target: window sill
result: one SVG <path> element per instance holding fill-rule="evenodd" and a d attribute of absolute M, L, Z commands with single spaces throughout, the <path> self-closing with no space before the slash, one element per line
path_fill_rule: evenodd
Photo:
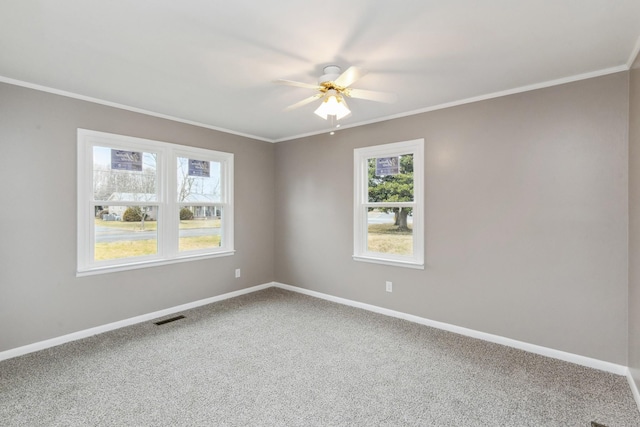
<path fill-rule="evenodd" d="M 380 258 L 365 256 L 358 256 L 354 255 L 352 260 L 364 262 L 387 265 L 407 268 L 418 269 L 424 270 L 425 267 L 423 263 L 416 263 L 408 261 L 390 260 L 391 259 Z"/>
<path fill-rule="evenodd" d="M 156 260 L 112 266 L 96 267 L 76 271 L 76 277 L 82 277 L 117 272 L 144 268 L 153 267 L 191 261 L 229 256 L 236 254 L 234 249 L 229 251 L 219 252 L 207 254 L 188 255 L 177 258 L 165 260 Z"/>

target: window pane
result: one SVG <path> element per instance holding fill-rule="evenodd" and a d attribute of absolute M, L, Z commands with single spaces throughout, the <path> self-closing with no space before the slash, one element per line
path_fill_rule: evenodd
<path fill-rule="evenodd" d="M 367 223 L 367 250 L 372 252 L 401 255 L 413 255 L 413 224 L 411 212 L 411 208 L 398 208 L 376 209 L 369 208 Z"/>
<path fill-rule="evenodd" d="M 158 206 L 152 206 L 136 207 L 132 206 L 103 206 L 97 209 L 95 220 L 95 238 L 94 257 L 95 261 L 153 255 L 157 254 L 157 224 Z"/>
<path fill-rule="evenodd" d="M 413 154 L 405 154 L 401 156 L 372 158 L 368 159 L 368 202 L 410 202 L 414 201 L 413 168 Z"/>
<path fill-rule="evenodd" d="M 138 202 L 157 201 L 157 175 L 156 171 L 157 157 L 156 153 L 152 153 L 137 151 L 118 150 L 105 147 L 95 146 L 93 150 L 93 194 L 94 200 L 116 201 L 134 201 Z"/>
<path fill-rule="evenodd" d="M 180 209 L 179 236 L 179 251 L 188 251 L 213 248 L 221 246 L 221 214 L 222 208 L 214 206 L 185 206 Z"/>
<path fill-rule="evenodd" d="M 177 159 L 177 202 L 192 202 L 209 203 L 221 201 L 221 162 L 217 162 L 179 157 Z"/>

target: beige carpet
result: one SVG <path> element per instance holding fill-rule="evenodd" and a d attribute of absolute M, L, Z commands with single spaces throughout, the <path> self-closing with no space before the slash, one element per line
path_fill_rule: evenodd
<path fill-rule="evenodd" d="M 0 425 L 5 426 L 476 426 L 590 426 L 592 420 L 611 427 L 640 426 L 640 416 L 625 378 L 361 310 L 278 289 L 273 288 L 183 312 L 185 318 L 159 326 L 150 321 L 28 355 L 0 362 Z"/>

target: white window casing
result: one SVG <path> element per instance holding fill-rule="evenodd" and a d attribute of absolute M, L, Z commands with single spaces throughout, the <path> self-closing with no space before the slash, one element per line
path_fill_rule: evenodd
<path fill-rule="evenodd" d="M 424 269 L 424 160 L 424 139 L 406 141 L 354 149 L 354 247 L 353 260 L 419 269 Z M 413 154 L 413 201 L 386 202 L 369 202 L 368 176 L 369 159 L 392 157 L 396 157 Z M 375 252 L 368 249 L 368 212 L 370 208 L 412 208 L 412 249 L 410 254 L 403 254 Z"/>
<path fill-rule="evenodd" d="M 78 128 L 77 233 L 77 275 L 81 276 L 140 268 L 198 259 L 232 255 L 234 251 L 233 194 L 233 154 L 145 139 L 88 130 Z M 95 260 L 96 235 L 95 224 L 95 212 L 98 206 L 116 205 L 124 207 L 148 206 L 156 226 L 157 252 L 153 254 L 101 260 Z M 151 172 L 155 181 L 155 193 L 152 188 L 143 194 L 117 196 L 114 192 L 110 200 L 94 198 L 94 147 L 139 152 L 155 156 L 155 173 Z M 221 211 L 219 246 L 187 250 L 179 250 L 179 209 L 184 206 L 200 206 L 208 212 Z M 200 200 L 187 202 L 178 200 L 178 158 L 188 158 L 219 164 L 219 194 L 214 201 L 204 197 Z"/>

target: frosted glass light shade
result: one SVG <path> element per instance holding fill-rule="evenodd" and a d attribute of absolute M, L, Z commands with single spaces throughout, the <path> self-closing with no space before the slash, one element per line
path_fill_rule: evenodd
<path fill-rule="evenodd" d="M 337 121 L 351 113 L 341 96 L 338 94 L 331 94 L 326 97 L 320 105 L 315 111 L 315 114 L 321 117 L 326 120 L 330 116 L 336 116 Z"/>

